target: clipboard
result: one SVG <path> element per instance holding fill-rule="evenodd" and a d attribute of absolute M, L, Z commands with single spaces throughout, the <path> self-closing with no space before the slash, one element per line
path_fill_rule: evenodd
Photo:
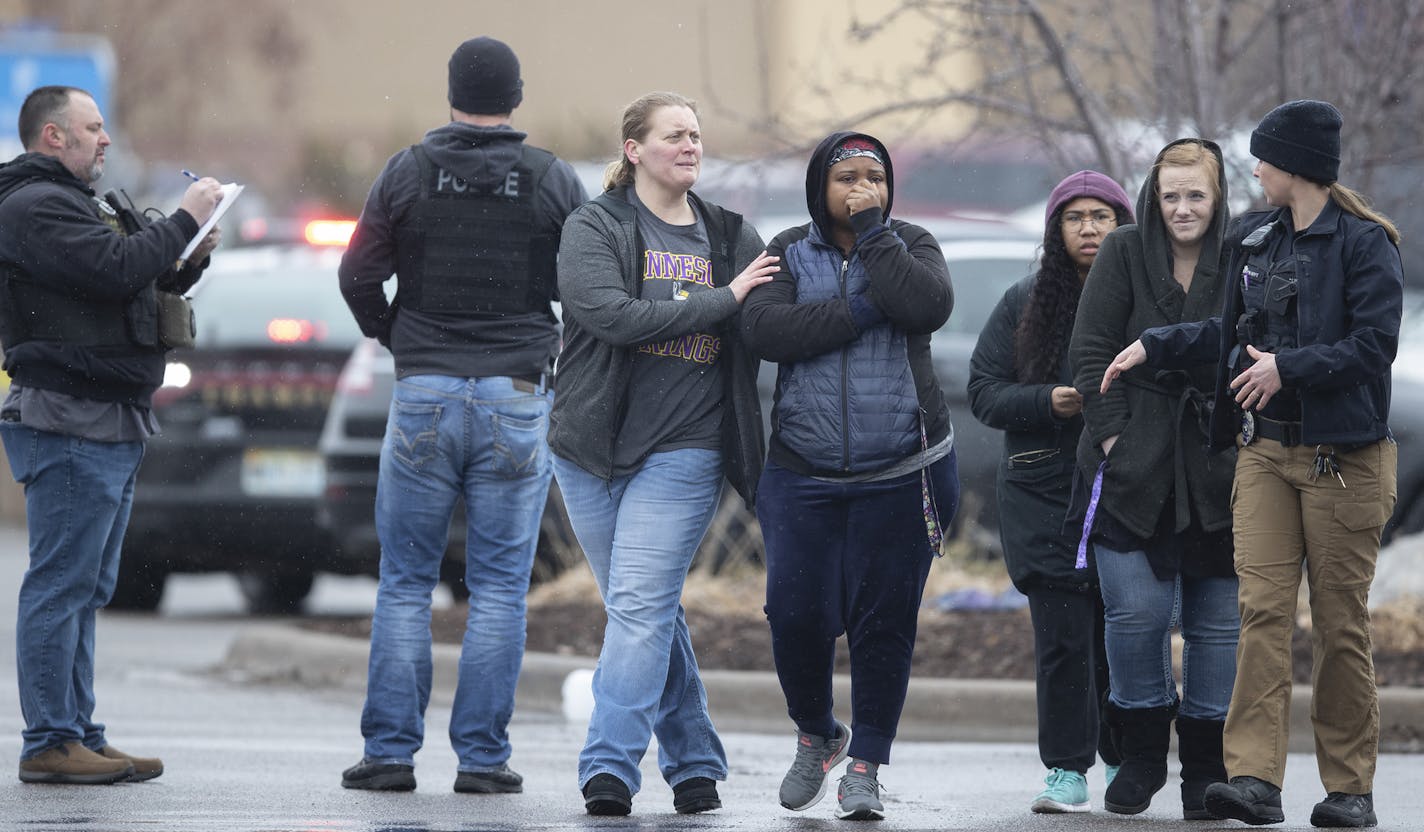
<path fill-rule="evenodd" d="M 179 262 L 186 262 L 190 257 L 198 245 L 216 225 L 229 209 L 244 189 L 243 185 L 232 183 L 220 185 L 222 196 L 208 220 L 204 223 L 179 256 Z"/>

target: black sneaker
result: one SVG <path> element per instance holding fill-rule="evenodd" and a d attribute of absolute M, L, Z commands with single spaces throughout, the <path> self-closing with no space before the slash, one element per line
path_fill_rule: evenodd
<path fill-rule="evenodd" d="M 1378 824 L 1373 808 L 1372 793 L 1354 794 L 1339 792 L 1330 792 L 1325 799 L 1314 807 L 1310 819 L 1312 826 L 1329 828 L 1342 827 L 1373 827 Z"/>
<path fill-rule="evenodd" d="M 588 814 L 602 816 L 625 816 L 631 813 L 631 793 L 629 787 L 620 779 L 612 774 L 601 773 L 594 776 L 583 786 L 582 793 L 585 799 L 585 807 Z"/>
<path fill-rule="evenodd" d="M 704 777 L 692 777 L 673 786 L 674 806 L 676 812 L 680 814 L 691 814 L 723 808 L 714 780 Z"/>
<path fill-rule="evenodd" d="M 345 770 L 342 775 L 342 788 L 384 791 L 413 791 L 417 787 L 412 765 L 381 763 L 375 763 L 363 758 L 361 762 Z"/>
<path fill-rule="evenodd" d="M 505 763 L 495 769 L 480 771 L 458 771 L 454 786 L 454 791 L 460 793 L 492 794 L 497 793 L 522 793 L 522 776 L 515 772 Z"/>
<path fill-rule="evenodd" d="M 1253 825 L 1260 825 L 1284 822 L 1284 817 L 1281 805 L 1281 793 L 1279 788 L 1258 778 L 1250 776 L 1236 776 L 1226 783 L 1213 783 L 1207 787 L 1203 800 L 1205 809 L 1217 818 L 1238 820 Z"/>

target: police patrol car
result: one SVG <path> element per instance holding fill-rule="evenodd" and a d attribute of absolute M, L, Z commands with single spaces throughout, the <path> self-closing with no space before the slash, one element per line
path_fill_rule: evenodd
<path fill-rule="evenodd" d="M 354 222 L 318 220 L 303 225 L 303 242 L 219 248 L 203 278 L 190 294 L 196 321 L 195 345 L 170 352 L 164 383 L 152 399 L 163 432 L 149 441 L 140 471 L 113 607 L 151 610 L 159 605 L 167 576 L 175 572 L 234 572 L 253 612 L 294 612 L 311 588 L 314 573 L 330 559 L 331 538 L 314 523 L 314 506 L 324 487 L 324 472 L 315 447 L 344 361 L 362 337 L 339 292 L 337 266 Z M 259 234 L 263 229 L 244 226 L 243 237 Z"/>

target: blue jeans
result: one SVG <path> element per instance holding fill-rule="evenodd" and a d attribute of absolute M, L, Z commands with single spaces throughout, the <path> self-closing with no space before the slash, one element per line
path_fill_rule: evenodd
<path fill-rule="evenodd" d="M 108 603 L 115 588 L 124 533 L 129 519 L 136 476 L 145 449 L 142 442 L 101 442 L 32 429 L 19 423 L 0 423 L 0 432 L 13 476 L 25 489 L 30 561 L 18 592 L 17 671 L 22 712 L 25 722 L 21 759 L 31 758 L 54 746 L 78 740 L 94 751 L 105 746 L 104 725 L 93 722 L 96 611 Z"/>
<path fill-rule="evenodd" d="M 578 773 L 580 788 L 599 773 L 617 776 L 635 793 L 642 787 L 639 764 L 654 733 L 659 741 L 659 768 L 670 786 L 698 776 L 724 781 L 727 773 L 726 755 L 708 713 L 706 699 L 680 599 L 687 571 L 718 505 L 723 474 L 719 452 L 700 448 L 651 454 L 636 473 L 606 481 L 557 456 L 553 464 L 569 518 L 597 582 L 608 615 L 604 641 L 592 685 L 594 707 Z"/>
<path fill-rule="evenodd" d="M 431 600 L 447 545 L 450 520 L 457 500 L 463 497 L 467 518 L 465 579 L 471 595 L 449 732 L 461 772 L 499 768 L 512 754 L 507 733 L 525 643 L 527 590 L 552 471 L 546 437 L 552 393 L 544 387 L 533 393 L 516 390 L 509 377 L 465 378 L 420 374 L 399 380 L 395 387 L 381 458 L 376 503 L 376 526 L 381 545 L 380 579 L 372 629 L 367 695 L 361 721 L 366 758 L 377 762 L 410 764 L 424 737 L 424 715 L 431 689 Z"/>
<path fill-rule="evenodd" d="M 1168 706 L 1179 701 L 1171 664 L 1170 630 L 1180 624 L 1184 642 L 1179 716 L 1218 722 L 1226 717 L 1236 672 L 1235 656 L 1240 626 L 1236 577 L 1200 577 L 1178 574 L 1173 580 L 1158 580 L 1143 551 L 1117 552 L 1095 542 L 1097 565 L 1105 608 L 1105 638 L 1110 670 L 1110 702 L 1124 709 L 1141 709 Z"/>

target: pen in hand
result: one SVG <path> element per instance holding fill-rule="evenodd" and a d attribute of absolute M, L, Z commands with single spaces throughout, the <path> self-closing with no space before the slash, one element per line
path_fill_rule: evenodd
<path fill-rule="evenodd" d="M 186 177 L 194 181 L 200 181 L 200 177 L 195 174 L 187 169 L 184 169 L 179 172 Z"/>

